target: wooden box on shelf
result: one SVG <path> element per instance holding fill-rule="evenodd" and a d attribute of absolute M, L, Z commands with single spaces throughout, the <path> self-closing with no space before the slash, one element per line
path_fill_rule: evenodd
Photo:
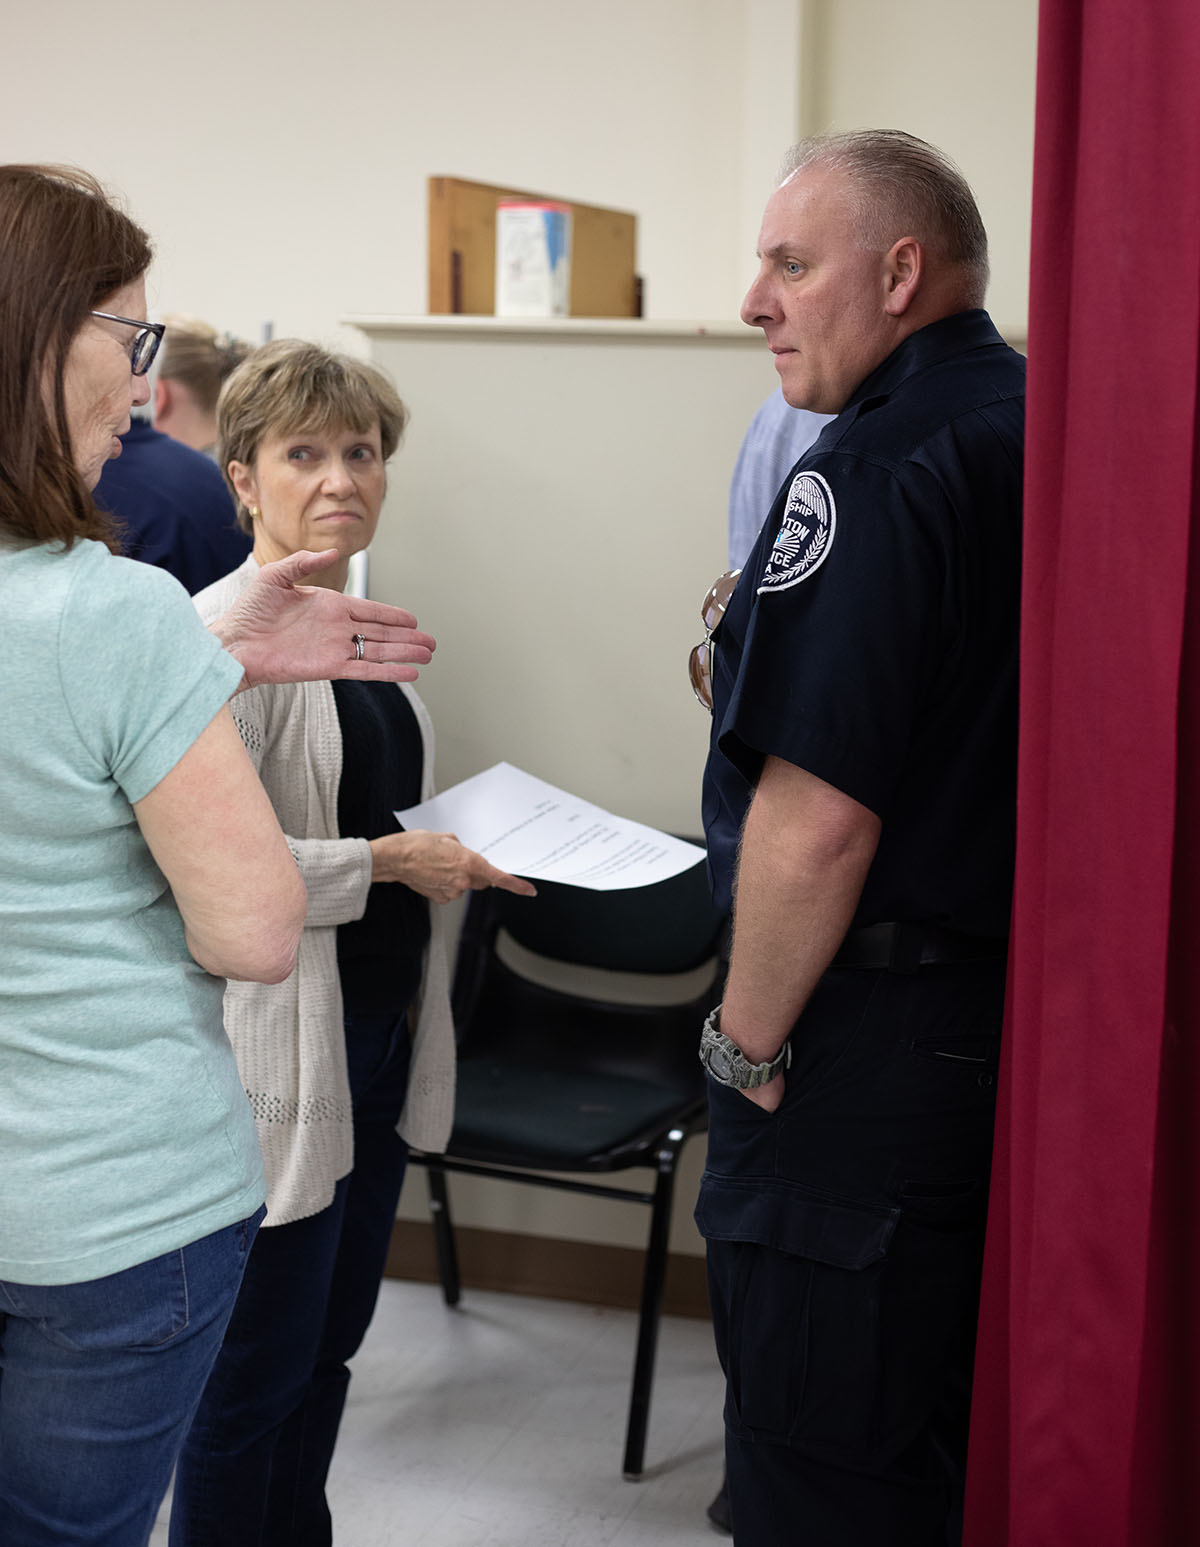
<path fill-rule="evenodd" d="M 495 304 L 495 209 L 501 199 L 526 199 L 536 202 L 550 201 L 552 196 L 442 176 L 429 178 L 429 313 L 493 315 Z M 573 215 L 569 315 L 580 317 L 636 317 L 641 315 L 640 285 L 636 273 L 636 216 L 626 212 L 553 198 L 553 202 L 568 204 Z"/>

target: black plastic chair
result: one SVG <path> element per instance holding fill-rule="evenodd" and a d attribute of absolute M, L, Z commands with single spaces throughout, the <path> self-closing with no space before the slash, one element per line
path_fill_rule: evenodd
<path fill-rule="evenodd" d="M 721 992 L 724 921 L 711 905 L 703 864 L 651 887 L 604 892 L 542 882 L 536 899 L 521 899 L 497 890 L 475 894 L 468 906 L 452 994 L 460 1049 L 454 1129 L 445 1156 L 413 1155 L 413 1161 L 426 1165 L 440 1279 L 446 1304 L 458 1304 L 460 1284 L 446 1181 L 448 1171 L 489 1176 L 648 1205 L 651 1212 L 623 1469 L 629 1479 L 641 1476 L 667 1257 L 668 1237 L 678 1156 L 687 1137 L 705 1126 L 705 1084 L 696 1049 L 703 1020 Z M 652 1193 L 537 1173 L 605 1173 L 636 1166 L 652 1167 L 658 1176 Z"/>

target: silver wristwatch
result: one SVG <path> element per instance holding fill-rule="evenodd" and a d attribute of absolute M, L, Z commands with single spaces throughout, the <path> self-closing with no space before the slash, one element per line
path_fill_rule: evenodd
<path fill-rule="evenodd" d="M 738 1090 L 753 1089 L 769 1083 L 776 1075 L 790 1066 L 791 1056 L 790 1042 L 785 1041 L 775 1059 L 757 1064 L 751 1063 L 733 1041 L 719 1029 L 717 1024 L 721 1006 L 717 1004 L 705 1021 L 700 1041 L 699 1058 L 710 1075 L 720 1084 Z"/>

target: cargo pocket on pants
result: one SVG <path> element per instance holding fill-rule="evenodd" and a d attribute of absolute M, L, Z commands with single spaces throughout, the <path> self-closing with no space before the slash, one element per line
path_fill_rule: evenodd
<path fill-rule="evenodd" d="M 895 1208 L 832 1197 L 800 1184 L 768 1178 L 734 1180 L 705 1173 L 695 1219 L 708 1242 L 710 1286 L 719 1353 L 727 1376 L 726 1422 L 743 1437 L 799 1446 L 809 1453 L 850 1463 L 870 1453 L 878 1441 L 882 1385 L 881 1312 L 886 1255 L 899 1214 Z"/>

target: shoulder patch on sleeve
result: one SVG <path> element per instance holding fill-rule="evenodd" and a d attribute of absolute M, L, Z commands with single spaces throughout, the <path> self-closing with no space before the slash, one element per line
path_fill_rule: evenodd
<path fill-rule="evenodd" d="M 827 556 L 832 546 L 836 524 L 836 509 L 833 494 L 825 479 L 816 472 L 800 472 L 792 480 L 780 528 L 758 587 L 759 595 L 788 588 L 806 579 L 816 571 Z"/>

